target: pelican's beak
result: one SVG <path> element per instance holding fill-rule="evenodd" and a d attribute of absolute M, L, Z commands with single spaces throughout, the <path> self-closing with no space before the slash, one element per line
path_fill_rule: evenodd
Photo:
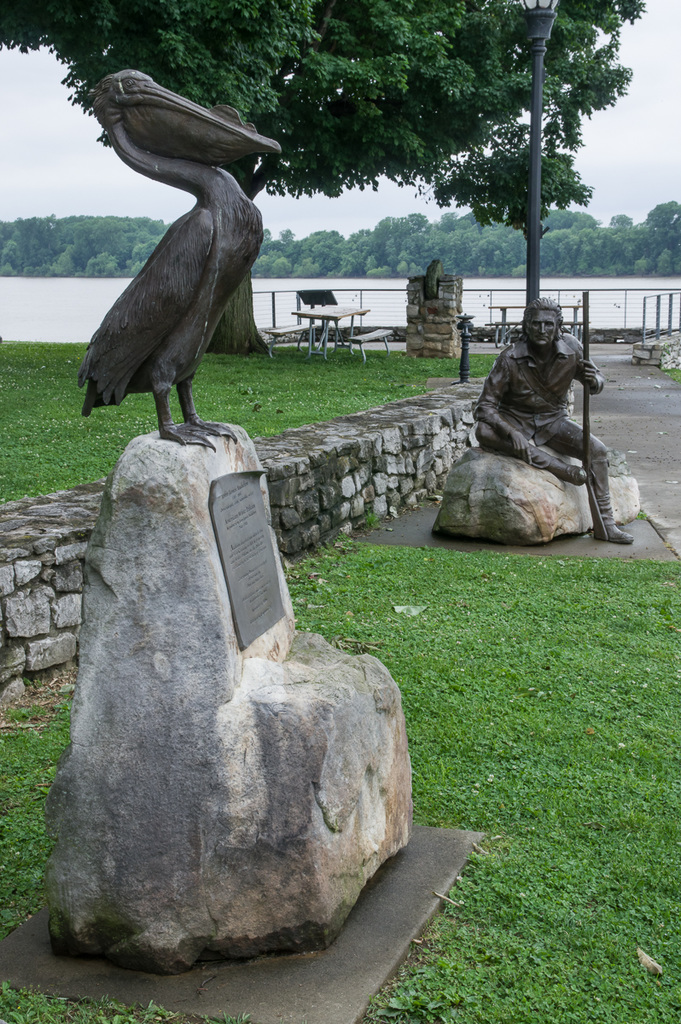
<path fill-rule="evenodd" d="M 244 123 L 236 110 L 226 104 L 207 109 L 151 81 L 141 83 L 141 90 L 133 94 L 116 94 L 116 103 L 125 108 L 124 123 L 133 141 L 144 148 L 162 155 L 186 157 L 212 163 L 228 163 L 250 153 L 281 153 L 281 147 L 276 141 L 259 134 L 252 123 Z"/>

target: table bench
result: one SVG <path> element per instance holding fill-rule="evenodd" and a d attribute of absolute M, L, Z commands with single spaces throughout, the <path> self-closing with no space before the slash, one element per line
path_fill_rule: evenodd
<path fill-rule="evenodd" d="M 339 324 L 342 319 L 350 318 L 350 341 L 354 340 L 354 316 L 362 316 L 371 311 L 366 308 L 343 308 L 328 306 L 318 310 L 313 308 L 308 311 L 298 310 L 291 313 L 302 319 L 307 319 L 309 323 L 308 334 L 308 354 L 306 358 L 310 359 L 313 355 L 321 355 L 326 360 L 330 329 L 333 323 L 334 329 L 334 352 L 337 347 L 341 347 L 341 337 Z M 317 342 L 315 320 L 319 320 L 322 328 L 320 340 Z"/>
<path fill-rule="evenodd" d="M 394 334 L 393 329 L 378 329 L 367 334 L 351 336 L 347 341 L 337 340 L 334 349 L 334 353 L 338 347 L 349 347 L 351 356 L 353 354 L 352 349 L 353 345 L 357 345 L 361 352 L 364 364 L 366 364 L 366 356 L 363 346 L 367 341 L 377 341 L 382 340 L 385 345 L 386 351 L 389 357 L 390 352 L 387 339 Z"/>
<path fill-rule="evenodd" d="M 287 327 L 271 328 L 261 328 L 261 334 L 270 336 L 266 341 L 270 358 L 273 358 L 273 349 L 275 345 L 287 337 L 298 335 L 297 349 L 299 350 L 304 338 L 308 332 L 306 327 L 302 327 L 298 324 L 293 324 Z"/>
<path fill-rule="evenodd" d="M 392 329 L 378 329 L 366 334 L 358 335 L 353 335 L 352 324 L 355 313 L 348 311 L 339 311 L 325 316 L 326 338 L 322 337 L 318 346 L 314 334 L 314 327 L 311 322 L 310 328 L 293 324 L 287 327 L 278 327 L 262 328 L 261 333 L 268 336 L 267 344 L 269 356 L 273 358 L 273 347 L 285 338 L 298 336 L 297 341 L 297 347 L 299 351 L 304 341 L 308 341 L 308 355 L 323 354 L 326 359 L 326 346 L 328 342 L 328 320 L 336 320 L 336 331 L 333 352 L 340 348 L 348 348 L 352 356 L 354 345 L 358 346 L 362 355 L 363 363 L 366 364 L 366 355 L 363 344 L 370 341 L 383 341 L 388 355 L 390 354 L 388 339 L 394 333 Z M 338 320 L 351 315 L 350 336 L 345 340 L 338 328 Z M 311 318 L 313 314 L 302 314 Z M 369 312 L 367 309 L 360 312 Z"/>

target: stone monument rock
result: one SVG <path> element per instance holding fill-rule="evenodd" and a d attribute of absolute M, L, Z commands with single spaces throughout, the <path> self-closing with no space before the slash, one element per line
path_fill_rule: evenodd
<path fill-rule="evenodd" d="M 479 538 L 500 543 L 525 546 L 546 543 L 561 535 L 585 533 L 592 528 L 592 519 L 586 489 L 560 479 L 550 472 L 509 457 L 473 448 L 468 451 L 451 467 L 444 490 L 442 502 L 433 529 L 435 533 Z M 625 458 L 621 453 L 609 451 L 609 486 L 614 516 L 617 523 L 629 523 L 640 511 L 638 484 L 628 470 Z M 543 447 L 550 457 L 557 457 L 549 448 Z M 577 460 L 565 461 L 578 466 Z"/>
<path fill-rule="evenodd" d="M 291 604 L 266 510 L 267 495 L 254 447 L 242 428 L 234 427 L 239 443 L 215 436 L 216 448 L 168 444 L 155 434 L 133 439 L 108 479 L 99 520 L 88 546 L 79 675 L 74 699 L 71 738 L 48 799 L 48 824 L 57 841 L 46 876 L 52 944 L 56 954 L 103 954 L 119 966 L 166 975 L 188 969 L 205 949 L 229 958 L 324 948 L 334 939 L 364 885 L 382 863 L 408 842 L 411 825 L 410 767 L 399 690 L 384 666 L 371 656 L 350 657 L 313 634 L 295 634 Z"/>

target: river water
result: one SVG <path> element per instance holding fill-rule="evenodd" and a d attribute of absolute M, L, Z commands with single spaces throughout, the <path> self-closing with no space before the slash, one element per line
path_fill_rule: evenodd
<path fill-rule="evenodd" d="M 88 342 L 107 311 L 129 282 L 121 278 L 0 278 L 0 336 L 6 340 L 56 342 Z M 364 319 L 364 326 L 405 324 L 406 279 L 257 279 L 253 281 L 256 321 L 261 328 L 272 324 L 273 292 L 276 323 L 281 326 L 292 323 L 296 305 L 296 291 L 303 288 L 334 290 L 341 305 L 370 307 L 371 311 Z M 542 279 L 542 293 L 559 299 L 566 307 L 579 303 L 582 290 L 591 290 L 591 318 L 593 327 L 640 327 L 642 296 L 681 291 L 681 277 L 671 278 L 612 278 Z M 495 305 L 523 305 L 525 284 L 521 278 L 481 279 L 466 278 L 464 282 L 464 311 L 473 314 L 480 325 L 499 318 Z M 675 299 L 674 323 L 678 326 L 679 295 Z"/>

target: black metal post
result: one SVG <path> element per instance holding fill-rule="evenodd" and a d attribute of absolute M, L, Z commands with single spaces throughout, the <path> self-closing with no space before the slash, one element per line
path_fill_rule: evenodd
<path fill-rule="evenodd" d="M 526 305 L 540 296 L 540 247 L 542 230 L 541 217 L 541 147 L 542 125 L 543 93 L 545 43 L 543 39 L 532 39 L 532 87 L 530 117 L 530 145 L 528 195 L 527 230 Z"/>
<path fill-rule="evenodd" d="M 541 151 L 544 73 L 544 56 L 546 52 L 546 43 L 550 36 L 559 0 L 538 7 L 535 0 L 524 0 L 527 34 L 532 43 L 532 84 L 530 108 L 530 143 L 528 189 L 527 228 L 526 303 L 530 303 L 540 295 L 540 248 L 542 232 L 541 215 Z"/>
<path fill-rule="evenodd" d="M 461 334 L 461 354 L 459 366 L 459 379 L 452 384 L 467 383 L 470 378 L 470 365 L 469 350 L 471 335 L 471 323 L 475 316 L 465 314 L 459 314 L 457 318 L 458 323 Z"/>

